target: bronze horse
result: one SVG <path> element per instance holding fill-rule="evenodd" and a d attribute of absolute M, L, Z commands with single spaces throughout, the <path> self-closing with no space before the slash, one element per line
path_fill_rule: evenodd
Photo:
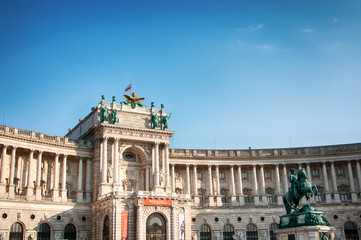
<path fill-rule="evenodd" d="M 288 215 L 290 213 L 292 209 L 297 211 L 300 200 L 304 197 L 308 200 L 315 195 L 317 195 L 318 191 L 318 190 L 315 184 L 311 185 L 311 183 L 307 180 L 307 176 L 304 168 L 302 168 L 298 170 L 298 175 L 297 179 L 296 176 L 291 174 L 290 179 L 291 177 L 291 187 L 289 191 L 283 196 L 283 202 L 285 206 Z M 293 168 L 291 172 L 293 173 Z"/>

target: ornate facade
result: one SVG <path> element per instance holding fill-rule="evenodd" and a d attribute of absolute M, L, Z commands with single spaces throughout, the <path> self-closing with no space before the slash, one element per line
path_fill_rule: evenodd
<path fill-rule="evenodd" d="M 64 137 L 54 136 L 0 125 L 0 152 L 1 156 L 0 187 L 0 239 L 169 239 L 275 239 L 274 232 L 278 229 L 279 217 L 285 213 L 282 197 L 289 189 L 289 169 L 305 168 L 310 181 L 318 187 L 319 193 L 313 201 L 319 210 L 324 211 L 331 225 L 336 228 L 336 239 L 360 239 L 361 233 L 361 144 L 351 144 L 313 147 L 273 149 L 223 150 L 169 149 L 169 140 L 174 133 L 168 130 L 168 117 L 162 106 L 161 110 L 134 104 L 107 102 L 103 100 Z"/>

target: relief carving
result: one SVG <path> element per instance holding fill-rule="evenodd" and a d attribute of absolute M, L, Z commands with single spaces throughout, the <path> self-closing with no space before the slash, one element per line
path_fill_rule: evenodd
<path fill-rule="evenodd" d="M 136 187 L 136 183 L 134 179 L 126 179 L 122 181 L 123 192 L 124 191 L 134 191 Z"/>

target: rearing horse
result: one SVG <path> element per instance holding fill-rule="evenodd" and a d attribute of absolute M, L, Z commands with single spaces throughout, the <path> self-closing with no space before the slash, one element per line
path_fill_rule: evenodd
<path fill-rule="evenodd" d="M 283 202 L 285 206 L 287 213 L 287 214 L 291 213 L 291 210 L 298 210 L 297 206 L 298 206 L 300 201 L 304 196 L 308 200 L 315 195 L 317 195 L 318 191 L 318 190 L 315 184 L 311 185 L 311 183 L 307 180 L 307 176 L 304 168 L 300 168 L 298 172 L 298 176 L 297 180 L 293 181 L 292 184 L 291 188 L 283 197 Z"/>

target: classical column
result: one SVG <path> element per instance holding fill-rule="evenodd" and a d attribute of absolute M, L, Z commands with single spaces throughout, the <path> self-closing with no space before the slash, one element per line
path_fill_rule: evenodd
<path fill-rule="evenodd" d="M 104 136 L 102 144 L 103 148 L 102 161 L 102 180 L 101 184 L 107 184 L 107 171 L 108 167 L 107 166 L 108 162 L 107 157 L 107 146 L 108 138 Z"/>
<path fill-rule="evenodd" d="M 28 174 L 26 190 L 26 200 L 32 200 L 34 191 L 34 187 L 32 182 L 33 178 L 32 176 L 33 170 L 33 158 L 34 150 L 32 149 L 30 149 L 28 161 Z"/>
<path fill-rule="evenodd" d="M 307 176 L 308 180 L 312 186 L 312 177 L 310 167 L 310 163 L 307 163 Z"/>
<path fill-rule="evenodd" d="M 323 178 L 325 193 L 326 199 L 326 203 L 330 203 L 331 201 L 331 196 L 329 188 L 329 184 L 328 180 L 327 171 L 326 162 L 324 162 L 322 163 L 323 173 Z"/>
<path fill-rule="evenodd" d="M 199 201 L 198 193 L 197 178 L 197 166 L 195 165 L 193 165 L 193 194 L 194 202 L 195 206 L 198 206 L 200 202 Z"/>
<path fill-rule="evenodd" d="M 78 183 L 77 196 L 77 200 L 78 202 L 82 202 L 83 200 L 83 180 L 82 182 L 83 178 L 83 159 L 81 156 L 79 160 L 78 173 Z"/>
<path fill-rule="evenodd" d="M 170 184 L 169 167 L 169 143 L 166 143 L 165 146 L 165 182 L 166 190 L 169 191 L 170 191 Z"/>
<path fill-rule="evenodd" d="M 348 169 L 349 180 L 350 182 L 351 198 L 352 202 L 357 202 L 357 197 L 355 187 L 353 175 L 352 170 L 351 161 L 347 161 Z"/>
<path fill-rule="evenodd" d="M 230 166 L 231 182 L 231 201 L 232 205 L 234 205 L 235 207 L 236 203 L 236 195 L 235 186 L 234 171 L 233 165 Z"/>
<path fill-rule="evenodd" d="M 210 165 L 208 165 L 208 183 L 209 187 L 208 185 L 209 193 L 209 206 L 214 206 L 213 186 L 212 175 L 212 166 Z"/>
<path fill-rule="evenodd" d="M 55 157 L 54 166 L 54 183 L 52 193 L 52 201 L 57 202 L 55 201 L 59 201 L 59 163 L 58 165 L 59 159 L 59 153 L 56 153 Z"/>
<path fill-rule="evenodd" d="M 262 201 L 264 205 L 265 204 L 266 206 L 267 202 L 268 204 L 265 190 L 265 186 L 264 171 L 262 163 L 260 166 L 261 186 Z"/>
<path fill-rule="evenodd" d="M 175 192 L 175 166 L 173 163 L 171 168 L 172 174 L 172 192 Z"/>
<path fill-rule="evenodd" d="M 171 236 L 173 236 L 169 239 L 177 239 L 177 215 L 178 217 L 177 213 L 176 208 L 175 206 L 172 206 L 172 213 L 171 211 L 172 217 L 172 224 L 171 222 L 172 227 L 171 230 L 172 228 Z"/>
<path fill-rule="evenodd" d="M 16 152 L 17 147 L 13 147 L 12 149 L 11 162 L 10 168 L 9 185 L 9 193 L 8 198 L 10 199 L 14 199 L 15 197 L 15 187 L 14 182 L 15 170 Z"/>
<path fill-rule="evenodd" d="M 166 179 L 165 174 L 165 146 L 161 148 L 161 171 L 163 179 L 162 180 L 160 183 L 161 186 L 164 187 L 165 187 L 165 177 Z"/>
<path fill-rule="evenodd" d="M 241 165 L 238 165 L 238 192 L 239 202 L 241 206 L 244 205 L 243 188 L 242 180 L 242 176 Z"/>
<path fill-rule="evenodd" d="M 253 197 L 254 195 L 254 204 L 257 205 L 259 204 L 259 194 L 258 187 L 257 176 L 256 165 L 253 165 L 253 188 L 254 192 Z"/>
<path fill-rule="evenodd" d="M 146 225 L 144 221 L 143 223 L 143 218 L 138 216 L 143 216 L 143 205 L 139 205 L 137 209 L 137 222 L 136 227 L 137 229 L 136 234 L 136 239 L 139 240 L 144 240 L 146 236 L 145 235 L 145 231 L 143 227 L 144 226 Z"/>
<path fill-rule="evenodd" d="M 36 201 L 40 201 L 42 197 L 41 192 L 42 189 L 41 184 L 41 178 L 42 160 L 42 156 L 43 152 L 41 151 L 39 151 L 37 165 L 37 169 L 36 184 L 36 188 L 35 199 Z"/>
<path fill-rule="evenodd" d="M 356 160 L 357 173 L 358 177 L 359 191 L 361 194 L 361 171 L 360 164 L 360 160 Z"/>
<path fill-rule="evenodd" d="M 333 160 L 331 163 L 331 169 L 332 185 L 333 189 L 334 201 L 338 203 L 340 202 L 340 197 L 338 191 L 336 179 L 336 174 Z"/>
<path fill-rule="evenodd" d="M 187 163 L 186 168 L 186 194 L 190 194 L 190 177 L 189 166 Z"/>
<path fill-rule="evenodd" d="M 283 193 L 286 194 L 288 190 L 288 177 L 286 165 L 284 163 L 283 168 Z"/>
<path fill-rule="evenodd" d="M 278 205 L 282 205 L 283 203 L 281 189 L 280 179 L 279 170 L 279 166 L 277 163 L 275 166 L 275 179 L 276 187 L 277 203 Z"/>
<path fill-rule="evenodd" d="M 3 197 L 5 197 L 6 189 L 6 175 L 5 177 L 6 171 L 5 173 L 6 165 L 7 147 L 8 147 L 7 145 L 3 145 L 2 152 L 1 166 L 0 179 L 0 198 Z"/>
<path fill-rule="evenodd" d="M 159 173 L 160 175 L 159 168 L 159 142 L 155 142 L 155 181 L 154 186 L 155 188 L 160 187 L 159 178 Z"/>
<path fill-rule="evenodd" d="M 62 202 L 66 202 L 67 201 L 67 197 L 66 180 L 66 176 L 67 172 L 66 174 L 67 162 L 67 155 L 64 155 L 62 165 L 62 183 L 61 196 L 61 200 Z"/>
<path fill-rule="evenodd" d="M 114 180 L 114 185 L 119 185 L 119 150 L 118 148 L 119 144 L 119 140 L 120 139 L 116 138 L 114 140 L 114 167 L 114 177 L 113 182 Z"/>
<path fill-rule="evenodd" d="M 145 179 L 146 178 L 145 180 L 146 188 L 145 190 L 148 191 L 150 190 L 150 167 L 147 166 L 146 169 L 146 175 Z"/>
<path fill-rule="evenodd" d="M 217 206 L 222 206 L 223 204 L 222 205 L 222 200 L 220 190 L 220 180 L 219 171 L 219 167 L 218 165 L 214 166 L 216 167 L 216 187 L 217 185 L 216 198 Z"/>
<path fill-rule="evenodd" d="M 92 176 L 92 159 L 88 158 L 87 157 L 86 164 L 86 175 L 85 192 L 85 197 L 87 202 L 91 202 L 91 188 L 92 180 L 91 182 Z"/>

